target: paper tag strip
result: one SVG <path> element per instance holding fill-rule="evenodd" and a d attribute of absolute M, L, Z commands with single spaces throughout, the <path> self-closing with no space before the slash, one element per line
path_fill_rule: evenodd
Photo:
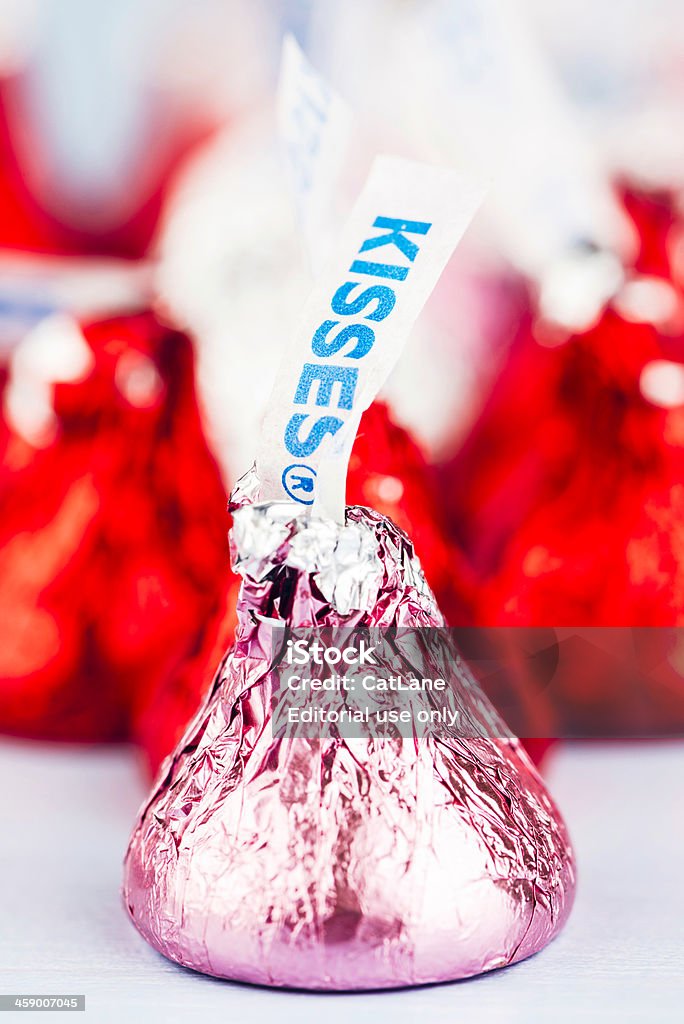
<path fill-rule="evenodd" d="M 334 197 L 352 136 L 353 117 L 350 109 L 313 68 L 291 34 L 284 39 L 277 105 L 278 131 L 287 159 L 304 240 L 312 266 L 316 271 L 325 255 L 334 215 Z"/>
<path fill-rule="evenodd" d="M 334 259 L 311 294 L 286 352 L 264 421 L 257 460 L 262 500 L 289 500 L 315 508 L 318 514 L 344 522 L 346 468 L 362 412 L 370 405 L 389 374 L 416 319 L 483 198 L 483 186 L 453 171 L 381 156 L 374 163 L 365 186 L 342 233 Z"/>

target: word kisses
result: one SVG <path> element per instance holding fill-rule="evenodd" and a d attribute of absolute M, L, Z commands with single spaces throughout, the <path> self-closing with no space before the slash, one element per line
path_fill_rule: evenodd
<path fill-rule="evenodd" d="M 358 648 L 350 647 L 342 650 L 334 646 L 326 647 L 317 640 L 309 644 L 306 639 L 287 640 L 286 660 L 290 664 L 304 665 L 312 662 L 319 665 L 333 665 L 342 662 L 348 665 L 376 665 L 373 655 L 375 647 L 369 647 L 365 640 L 361 640 Z"/>
<path fill-rule="evenodd" d="M 334 436 L 344 424 L 344 414 L 353 411 L 361 363 L 368 356 L 376 342 L 375 326 L 391 317 L 399 294 L 419 252 L 419 245 L 411 236 L 420 238 L 429 232 L 432 223 L 377 216 L 372 225 L 382 233 L 365 240 L 358 251 L 358 255 L 392 247 L 392 256 L 399 254 L 400 262 L 378 262 L 355 258 L 348 272 L 361 278 L 391 281 L 364 286 L 367 281 L 354 279 L 345 281 L 335 292 L 330 303 L 332 312 L 338 319 L 325 319 L 313 333 L 311 351 L 321 362 L 307 362 L 303 365 L 293 399 L 293 405 L 314 406 L 323 412 L 293 413 L 286 426 L 284 440 L 288 452 L 297 459 L 308 459 L 315 453 L 326 436 Z M 304 475 L 300 482 L 303 495 L 294 494 L 300 486 L 285 487 L 293 498 L 309 505 L 306 494 L 312 490 L 312 480 Z"/>

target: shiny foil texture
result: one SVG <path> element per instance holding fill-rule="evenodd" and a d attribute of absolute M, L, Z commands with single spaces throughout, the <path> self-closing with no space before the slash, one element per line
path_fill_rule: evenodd
<path fill-rule="evenodd" d="M 200 647 L 207 622 L 217 613 L 228 555 L 225 491 L 205 440 L 195 396 L 192 347 L 188 337 L 170 328 L 149 311 L 81 325 L 84 345 L 90 353 L 90 368 L 81 379 L 53 384 L 54 435 L 46 445 L 36 448 L 6 423 L 0 442 L 0 730 L 42 738 L 91 741 L 127 738 L 138 710 L 162 681 L 181 669 Z"/>
<path fill-rule="evenodd" d="M 349 507 L 345 526 L 321 520 L 289 503 L 253 504 L 258 484 L 253 474 L 242 481 L 234 504 L 233 563 L 243 579 L 235 645 L 221 664 L 206 701 L 162 771 L 135 828 L 125 860 L 124 900 L 137 929 L 157 950 L 178 963 L 215 976 L 271 985 L 334 990 L 375 989 L 458 979 L 512 963 L 538 951 L 558 933 L 571 907 L 574 887 L 573 858 L 565 827 L 529 758 L 504 727 L 460 660 L 453 663 L 452 694 L 472 726 L 471 738 L 412 739 L 272 738 L 269 658 L 271 623 L 284 621 L 295 627 L 335 625 L 440 625 L 442 619 L 407 536 L 382 515 L 361 507 Z"/>
<path fill-rule="evenodd" d="M 530 626 L 571 622 L 580 625 L 674 625 L 684 605 L 674 570 L 679 543 L 675 532 L 653 545 L 671 550 L 647 559 L 626 550 L 631 538 L 645 532 L 663 535 L 677 522 L 677 482 L 681 479 L 684 432 L 682 408 L 658 406 L 642 390 L 642 373 L 658 359 L 682 363 L 684 276 L 676 274 L 673 257 L 684 226 L 669 196 L 623 191 L 623 202 L 640 240 L 633 267 L 627 268 L 627 284 L 655 281 L 672 291 L 676 307 L 667 321 L 649 322 L 647 303 L 641 316 L 623 317 L 618 303 L 610 304 L 594 327 L 574 336 L 551 331 L 535 322 L 532 301 L 484 408 L 459 452 L 439 472 L 454 537 L 477 575 L 479 596 L 507 560 L 521 559 L 522 549 L 510 553 L 521 531 L 551 531 L 555 524 L 576 564 L 559 565 L 555 551 L 529 545 L 530 558 L 521 581 L 553 573 L 553 581 L 538 608 L 520 609 L 520 622 Z M 485 596 L 472 624 L 494 625 L 511 623 L 510 609 Z M 602 545 L 608 545 L 603 568 L 597 562 Z M 641 599 L 642 582 L 652 590 Z M 513 589 L 508 594 L 512 606 L 516 599 Z"/>
<path fill-rule="evenodd" d="M 539 627 L 574 626 L 674 627 L 684 625 L 684 405 L 655 400 L 643 385 L 650 368 L 664 363 L 684 365 L 684 279 L 675 257 L 684 227 L 670 196 L 626 192 L 622 198 L 641 240 L 633 268 L 628 268 L 626 294 L 631 284 L 670 291 L 673 312 L 656 322 L 649 319 L 649 302 L 640 309 L 625 309 L 620 294 L 591 329 L 571 337 L 549 337 L 529 320 L 522 328 L 483 412 L 464 447 L 441 474 L 456 542 L 467 553 L 479 582 L 473 613 L 474 625 Z M 684 679 L 650 677 L 647 694 L 630 697 L 619 677 L 606 672 L 602 679 L 577 677 L 552 694 L 558 734 L 666 733 L 684 721 Z M 537 681 L 522 674 L 519 685 L 538 691 Z"/>
<path fill-rule="evenodd" d="M 420 448 L 407 431 L 395 422 L 388 407 L 377 401 L 363 415 L 350 460 L 347 481 L 347 494 L 351 503 L 373 507 L 390 518 L 411 537 L 427 579 L 449 624 L 468 624 L 472 619 L 472 608 L 475 600 L 473 578 L 458 548 L 449 538 L 437 481 Z M 164 757 L 173 750 L 212 682 L 218 662 L 232 641 L 236 621 L 235 612 L 240 578 L 228 572 L 226 568 L 218 609 L 207 625 L 199 649 L 186 662 L 147 693 L 134 722 L 134 733 L 143 748 L 152 771 L 156 771 Z M 528 709 L 535 733 L 540 735 L 543 697 Z M 541 754 L 545 748 L 539 747 L 534 750 Z"/>
<path fill-rule="evenodd" d="M 684 623 L 684 580 L 681 557 L 684 444 L 682 410 L 658 408 L 641 393 L 640 378 L 647 365 L 664 357 L 659 335 L 652 325 L 625 322 L 614 309 L 608 309 L 597 326 L 555 350 L 541 349 L 531 336 L 514 352 L 490 406 L 475 431 L 453 478 L 454 519 L 463 544 L 470 549 L 482 575 L 475 615 L 477 625 L 579 625 L 670 626 Z M 474 494 L 463 494 L 462 480 L 470 480 Z"/>
<path fill-rule="evenodd" d="M 476 615 L 481 624 L 550 627 L 561 625 L 668 627 L 684 625 L 684 409 L 659 409 L 642 394 L 639 385 L 642 369 L 662 353 L 652 325 L 625 323 L 610 309 L 594 330 L 570 343 L 556 358 L 559 374 L 552 392 L 557 402 L 547 420 L 547 437 L 556 436 L 557 448 L 549 451 L 536 428 L 529 449 L 543 453 L 542 474 L 526 498 L 534 501 L 499 553 L 499 563 L 480 590 Z M 643 688 L 632 693 L 618 674 L 589 675 L 585 673 L 556 680 L 551 699 L 560 734 L 656 734 L 684 726 L 684 679 L 676 664 L 671 674 L 648 676 Z M 498 496 L 503 504 L 513 504 L 513 494 L 507 489 Z M 626 366 L 625 350 L 634 364 Z M 622 366 L 614 366 L 617 352 Z M 531 692 L 539 688 L 529 679 Z"/>

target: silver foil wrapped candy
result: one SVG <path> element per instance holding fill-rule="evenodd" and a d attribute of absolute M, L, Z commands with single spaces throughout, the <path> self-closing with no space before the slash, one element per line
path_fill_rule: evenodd
<path fill-rule="evenodd" d="M 534 767 L 455 656 L 458 670 L 449 681 L 455 701 L 483 726 L 478 734 L 461 738 L 426 736 L 418 739 L 273 738 L 269 635 L 274 620 L 297 626 L 439 626 L 442 620 L 407 537 L 385 518 L 363 507 L 349 508 L 343 527 L 286 503 L 252 504 L 258 484 L 253 473 L 241 481 L 234 501 L 233 556 L 243 578 L 236 643 L 220 666 L 210 694 L 174 755 L 168 759 L 133 834 L 125 861 L 124 901 L 137 928 L 154 948 L 178 963 L 215 976 L 270 985 L 335 990 L 373 989 L 452 980 L 507 965 L 537 952 L 560 931 L 575 893 L 573 858 L 565 827 Z"/>

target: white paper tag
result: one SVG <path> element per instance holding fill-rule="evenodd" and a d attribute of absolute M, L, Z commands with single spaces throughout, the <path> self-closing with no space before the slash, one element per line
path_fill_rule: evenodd
<path fill-rule="evenodd" d="M 287 160 L 304 241 L 312 267 L 316 271 L 324 261 L 332 232 L 335 194 L 352 137 L 353 116 L 350 109 L 313 68 L 292 35 L 286 35 L 283 46 L 277 108 L 278 130 Z"/>
<path fill-rule="evenodd" d="M 289 345 L 265 416 L 257 459 L 262 500 L 292 500 L 340 522 L 344 521 L 346 468 L 362 412 L 370 405 L 390 372 L 415 321 L 485 195 L 482 184 L 453 171 L 389 157 L 378 157 L 340 238 L 334 258 L 309 297 Z"/>

